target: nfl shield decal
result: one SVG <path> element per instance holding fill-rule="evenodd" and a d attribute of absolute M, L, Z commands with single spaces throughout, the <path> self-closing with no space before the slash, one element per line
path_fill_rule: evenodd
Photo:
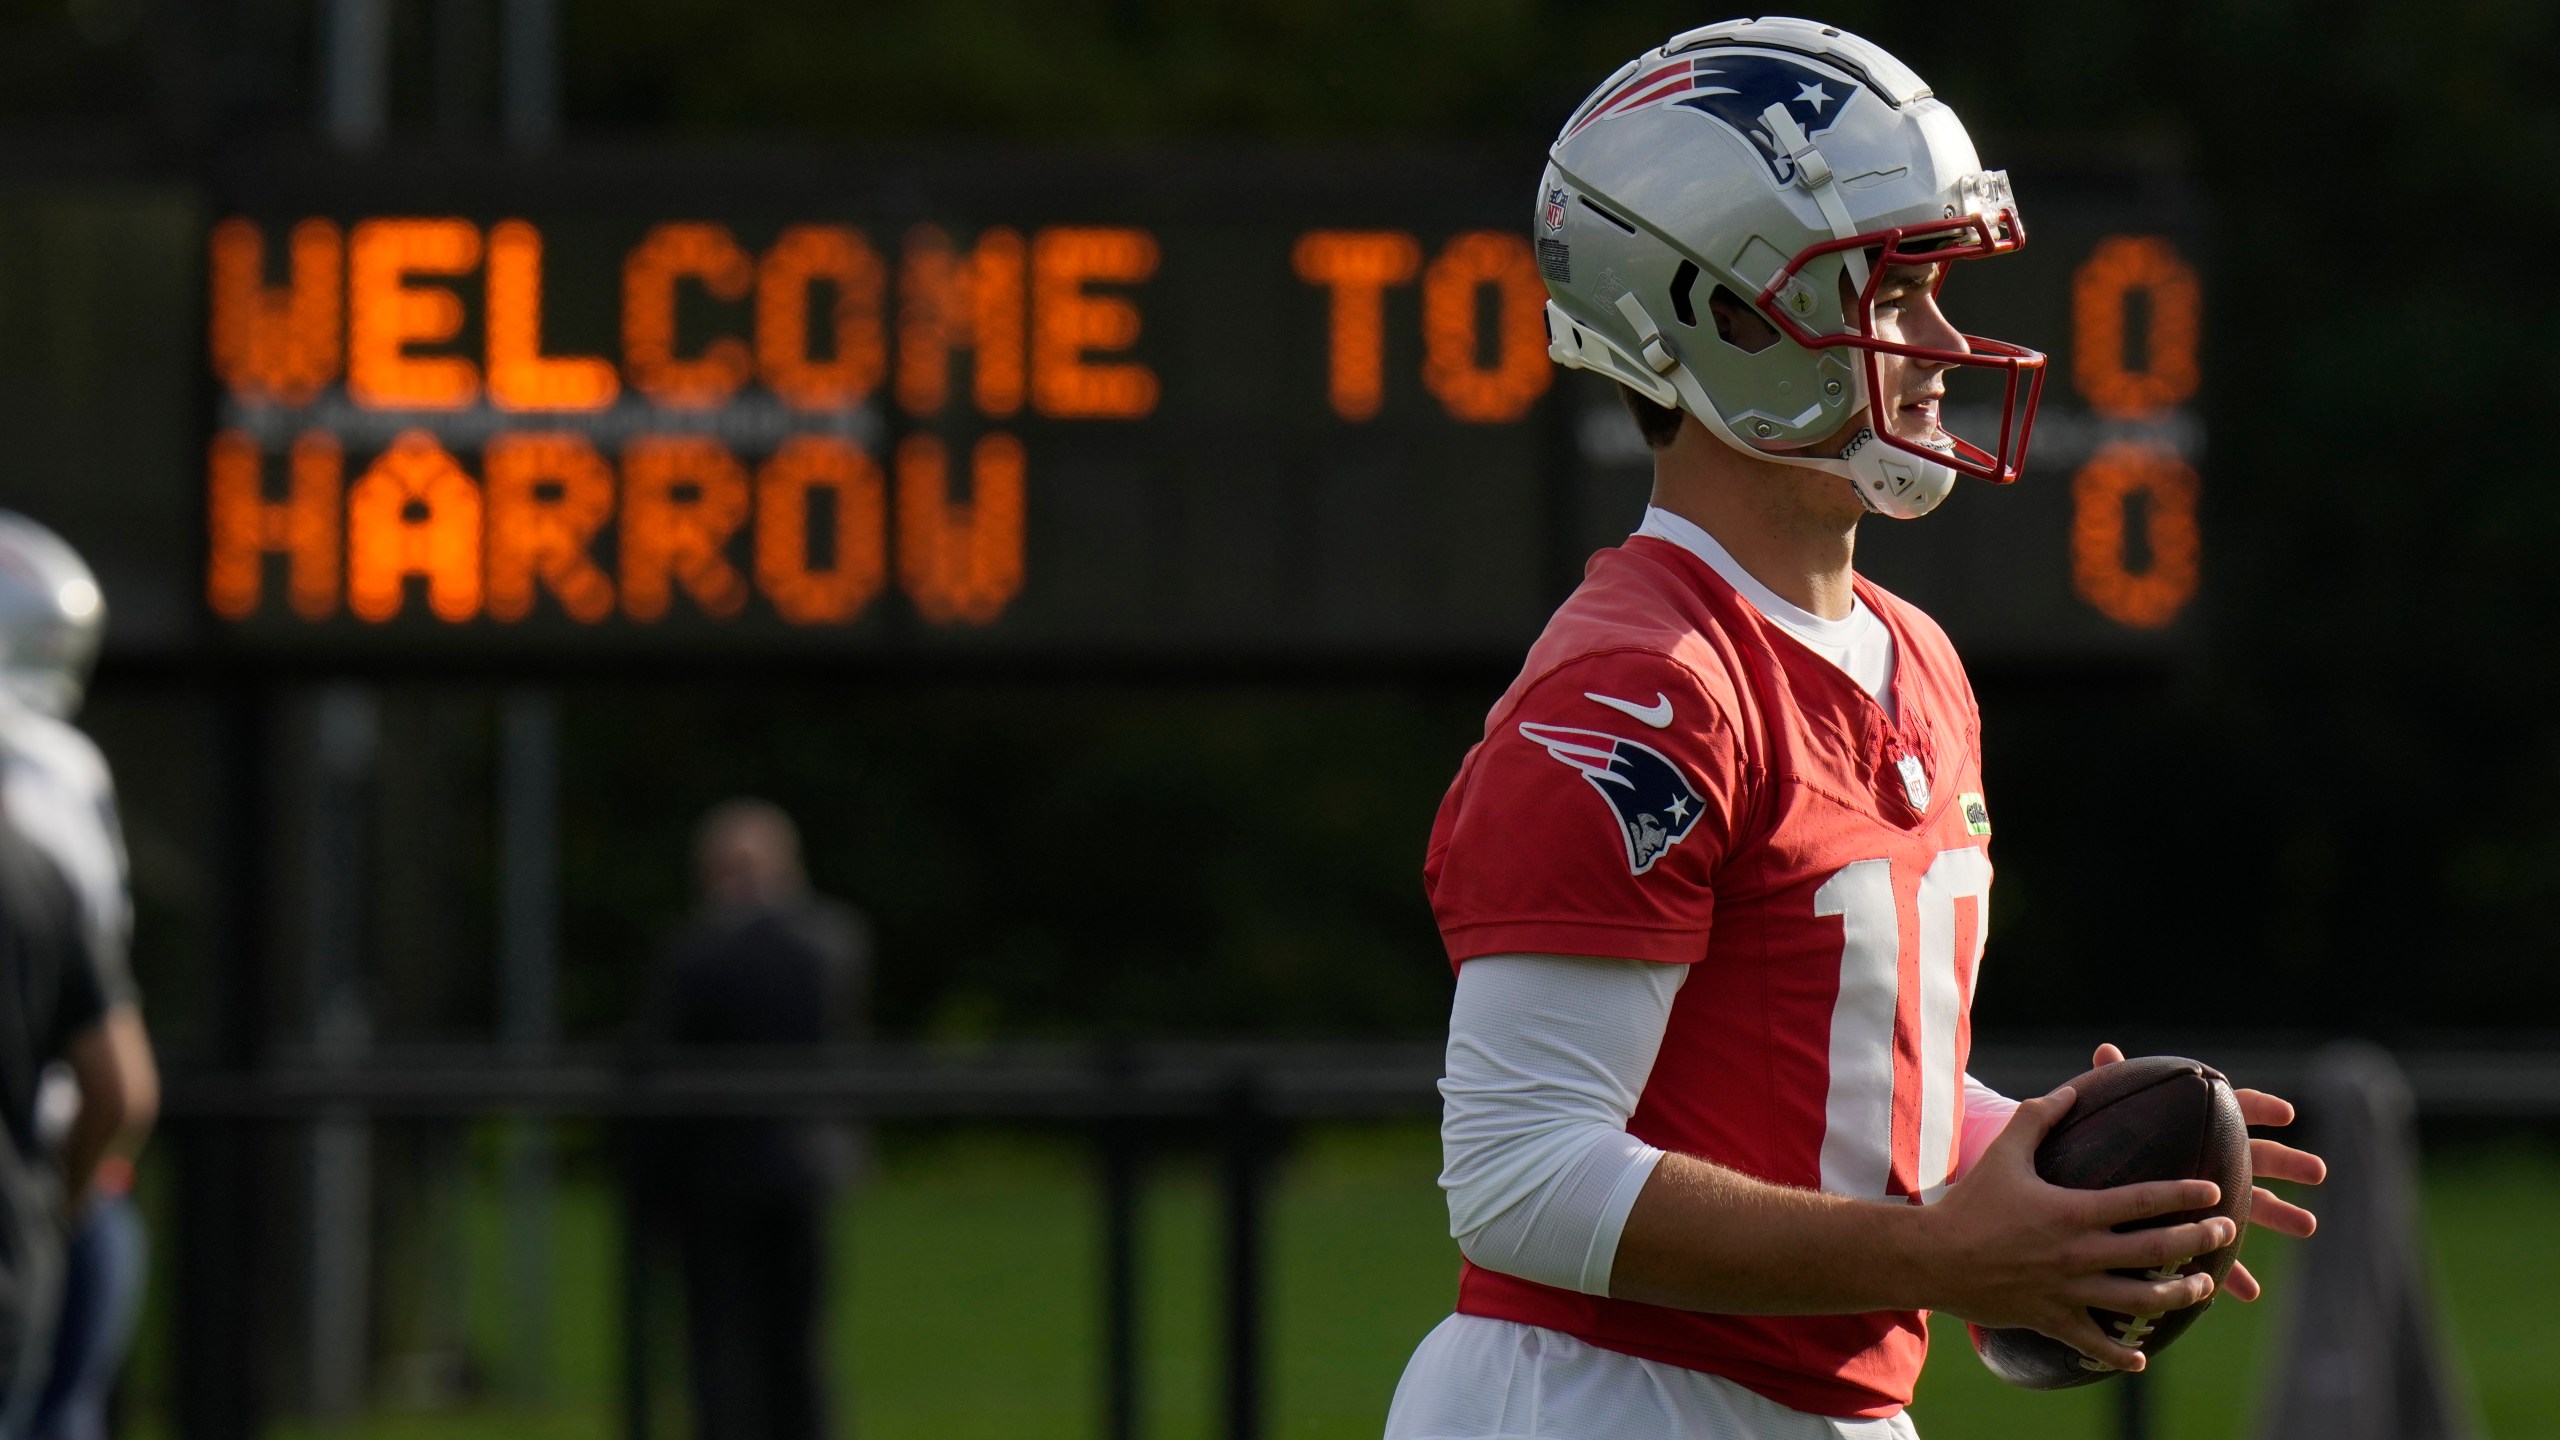
<path fill-rule="evenodd" d="M 1602 732 L 1570 727 L 1523 723 L 1518 728 L 1524 737 L 1544 747 L 1554 759 L 1580 772 L 1608 805 L 1619 828 L 1632 874 L 1642 875 L 1692 830 L 1703 808 L 1703 800 L 1673 761 L 1648 745 Z"/>

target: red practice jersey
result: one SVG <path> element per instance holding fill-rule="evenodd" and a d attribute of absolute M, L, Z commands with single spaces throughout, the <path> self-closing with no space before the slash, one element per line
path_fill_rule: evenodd
<path fill-rule="evenodd" d="M 1555 953 L 1691 964 L 1629 1130 L 1641 1140 L 1775 1183 L 1880 1201 L 1934 1196 L 1957 1157 L 1971 1003 L 1990 880 L 1976 704 L 1953 647 L 1924 614 L 1860 579 L 1856 591 L 1895 640 L 1894 720 L 1848 675 L 1767 620 L 1702 560 L 1672 542 L 1643 535 L 1597 556 L 1493 711 L 1437 815 L 1426 867 L 1428 892 L 1453 964 L 1495 953 Z M 1776 1317 L 1706 1314 L 1573 1293 L 1467 1264 L 1457 1310 L 1554 1329 L 1606 1349 L 1718 1374 L 1791 1408 L 1838 1417 L 1888 1417 L 1908 1402 L 1927 1347 L 1921 1312 Z"/>

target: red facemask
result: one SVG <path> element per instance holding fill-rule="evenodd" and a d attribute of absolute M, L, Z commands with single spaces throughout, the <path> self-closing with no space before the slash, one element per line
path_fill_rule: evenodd
<path fill-rule="evenodd" d="M 1949 264 L 2012 252 L 2024 246 L 2027 234 L 2014 209 L 2003 209 L 1995 216 L 1969 215 L 1876 231 L 1813 245 L 1796 255 L 1757 297 L 1756 306 L 1798 344 L 1812 349 L 1849 348 L 1860 351 L 1870 408 L 1882 404 L 1880 356 L 1896 355 L 1944 365 L 1992 369 L 2003 376 L 2003 398 L 1998 435 L 1988 448 L 1940 428 L 1949 444 L 1943 447 L 1894 435 L 1877 412 L 1872 429 L 1885 444 L 1994 484 L 2013 483 L 2021 473 L 2048 359 L 2043 353 L 2007 342 L 1964 334 L 1965 351 L 1876 339 L 1874 303 L 1885 272 L 1896 267 L 1934 267 L 1933 295 L 1944 284 Z M 1815 258 L 1844 251 L 1877 250 L 1856 300 L 1853 331 L 1827 335 L 1807 329 L 1798 311 L 1808 315 L 1815 310 L 1811 288 L 1796 280 L 1798 273 Z M 1780 298 L 1792 288 L 1796 293 L 1783 304 Z"/>

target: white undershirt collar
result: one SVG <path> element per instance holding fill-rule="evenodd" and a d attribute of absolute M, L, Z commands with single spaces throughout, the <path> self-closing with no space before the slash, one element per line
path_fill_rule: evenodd
<path fill-rule="evenodd" d="M 1649 508 L 1637 534 L 1662 539 L 1681 546 L 1703 560 L 1768 618 L 1795 632 L 1831 645 L 1848 645 L 1863 628 L 1859 617 L 1865 603 L 1853 595 L 1852 613 L 1839 619 L 1826 619 L 1780 596 L 1745 569 L 1713 535 L 1690 519 L 1657 506 Z"/>
<path fill-rule="evenodd" d="M 1649 508 L 1637 534 L 1667 541 L 1687 550 L 1709 566 L 1764 617 L 1845 672 L 1892 716 L 1892 681 L 1895 659 L 1891 631 L 1854 592 L 1850 614 L 1837 620 L 1826 619 L 1783 598 L 1745 569 L 1711 533 L 1687 518 L 1657 506 Z"/>

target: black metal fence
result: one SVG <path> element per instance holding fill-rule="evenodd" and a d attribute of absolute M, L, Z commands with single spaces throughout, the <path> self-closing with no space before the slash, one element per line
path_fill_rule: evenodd
<path fill-rule="evenodd" d="M 1219 1157 L 1223 1226 L 1223 1433 L 1231 1440 L 1254 1440 L 1264 1432 L 1264 1223 L 1267 1182 L 1293 1128 L 1314 1121 L 1429 1117 L 1437 1112 L 1441 1054 L 1434 1044 L 1159 1044 L 948 1049 L 888 1046 L 791 1054 L 744 1066 L 658 1055 L 645 1068 L 622 1056 L 480 1047 L 374 1052 L 358 1067 L 284 1054 L 253 1073 L 177 1073 L 166 1087 L 182 1186 L 176 1274 L 181 1319 L 173 1420 L 186 1440 L 253 1440 L 260 1430 L 245 1326 L 204 1323 L 249 1287 L 236 1240 L 253 1218 L 243 1141 L 267 1125 L 321 1120 L 824 1115 L 879 1120 L 1028 1124 L 1080 1132 L 1095 1146 L 1102 1189 L 1103 1436 L 1131 1440 L 1141 1431 L 1137 1203 L 1150 1154 L 1165 1146 L 1210 1147 Z M 2403 1054 L 2422 1114 L 2432 1120 L 2541 1120 L 2560 1115 L 2560 1051 L 2460 1049 Z M 2087 1053 L 2073 1046 L 1978 1049 L 1973 1073 L 2009 1093 L 2036 1093 L 2085 1069 Z M 2303 1073 L 2307 1050 L 2272 1046 L 2198 1046 L 2241 1083 L 2283 1092 Z M 626 1326 L 623 1432 L 633 1440 L 652 1434 L 643 1326 Z M 2120 1431 L 2130 1438 L 2146 1431 L 2141 1386 L 2123 1385 Z M 626 1224 L 626 1284 L 645 1284 L 639 1225 Z"/>

